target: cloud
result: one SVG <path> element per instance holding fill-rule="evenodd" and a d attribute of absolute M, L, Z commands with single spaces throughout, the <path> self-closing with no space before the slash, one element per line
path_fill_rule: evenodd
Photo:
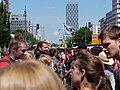
<path fill-rule="evenodd" d="M 55 31 L 57 32 L 53 32 L 54 37 L 55 36 L 59 35 L 59 32 Z"/>

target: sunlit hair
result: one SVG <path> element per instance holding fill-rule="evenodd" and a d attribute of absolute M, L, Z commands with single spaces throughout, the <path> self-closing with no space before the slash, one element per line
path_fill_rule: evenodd
<path fill-rule="evenodd" d="M 52 60 L 52 59 L 49 55 L 43 54 L 41 54 L 39 58 L 36 60 L 38 60 L 48 65 L 50 65 L 50 64 Z"/>
<path fill-rule="evenodd" d="M 16 59 L 15 62 L 19 63 L 17 62 L 21 62 L 25 60 L 36 60 L 35 57 L 34 52 L 32 51 L 26 51 L 24 56 L 19 59 Z"/>
<path fill-rule="evenodd" d="M 109 38 L 114 40 L 118 39 L 120 36 L 120 27 L 116 26 L 112 25 L 114 26 L 109 26 L 102 30 L 98 38 L 101 39 L 102 42 L 106 37 L 106 36 L 111 37 Z"/>
<path fill-rule="evenodd" d="M 110 84 L 109 78 L 105 75 L 103 65 L 100 59 L 96 57 L 91 54 L 88 53 L 86 49 L 85 51 L 84 49 L 79 52 L 79 57 L 77 57 L 77 61 L 78 59 L 79 61 L 80 62 L 74 65 L 81 71 L 83 68 L 86 72 L 86 77 L 87 81 L 93 85 L 93 87 L 96 87 L 96 90 L 112 90 L 112 88 Z"/>
<path fill-rule="evenodd" d="M 65 90 L 65 89 L 62 83 L 61 79 L 59 79 L 59 77 L 52 71 L 51 70 L 48 66 L 44 64 L 34 60 L 28 61 L 27 60 L 25 61 L 20 63 L 14 64 L 10 66 L 4 68 L 0 70 L 0 90 Z"/>
<path fill-rule="evenodd" d="M 23 59 L 26 60 L 31 60 L 35 59 L 35 56 L 33 51 L 26 51 L 24 56 Z"/>
<path fill-rule="evenodd" d="M 22 43 L 26 45 L 27 47 L 27 44 L 25 40 L 20 40 L 12 39 L 9 44 L 9 51 L 10 53 L 13 48 L 14 48 L 18 49 Z"/>

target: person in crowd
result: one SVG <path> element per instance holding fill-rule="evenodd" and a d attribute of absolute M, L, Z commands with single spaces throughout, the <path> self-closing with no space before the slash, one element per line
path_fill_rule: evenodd
<path fill-rule="evenodd" d="M 61 61 L 60 63 L 60 60 L 58 60 L 57 55 L 57 50 L 55 49 L 50 49 L 50 55 L 52 59 L 50 66 L 50 68 L 54 70 L 55 72 L 60 74 L 61 71 L 59 70 L 61 70 L 60 65 Z"/>
<path fill-rule="evenodd" d="M 37 60 L 39 58 L 41 54 L 48 54 L 49 48 L 49 43 L 45 41 L 40 41 L 37 45 L 37 46 L 34 53 Z"/>
<path fill-rule="evenodd" d="M 24 57 L 26 51 L 27 51 L 27 44 L 26 44 L 26 41 L 23 40 L 15 40 L 15 39 L 13 39 L 10 41 L 10 44 L 9 44 L 9 54 L 8 55 L 6 55 L 2 58 L 2 60 L 7 60 L 8 62 L 2 62 L 2 63 L 0 63 L 0 67 L 3 67 L 9 65 L 15 62 L 16 59 L 21 59 L 22 57 Z M 9 62 L 9 63 L 8 63 Z"/>
<path fill-rule="evenodd" d="M 91 54 L 96 56 L 100 55 L 98 54 L 103 51 L 103 48 L 99 46 L 95 46 L 91 48 L 90 51 Z"/>
<path fill-rule="evenodd" d="M 37 60 L 43 63 L 48 65 L 50 68 L 51 61 L 52 63 L 52 59 L 49 55 L 43 54 L 41 54 L 39 58 Z"/>
<path fill-rule="evenodd" d="M 62 83 L 61 79 L 46 65 L 37 61 L 33 60 L 27 60 L 25 61 L 24 61 L 20 63 L 13 64 L 9 66 L 5 67 L 1 69 L 0 70 L 0 90 L 66 90 Z M 52 83 L 51 81 L 52 79 Z"/>
<path fill-rule="evenodd" d="M 62 71 L 62 75 L 64 86 L 68 85 L 66 83 L 66 76 L 65 78 L 66 70 L 66 65 L 67 61 L 66 58 L 65 49 L 62 49 L 61 54 L 61 61 Z"/>
<path fill-rule="evenodd" d="M 120 61 L 120 27 L 119 26 L 111 25 L 113 26 L 109 26 L 102 30 L 98 38 L 100 39 L 103 46 L 103 47 L 107 49 L 106 53 L 107 55 L 108 56 L 115 59 L 116 60 Z M 120 67 L 117 72 L 116 74 L 115 72 L 116 84 L 116 90 L 120 90 Z M 118 63 L 118 68 L 120 66 Z"/>
<path fill-rule="evenodd" d="M 104 65 L 104 67 L 105 71 L 104 69 L 105 75 L 107 75 L 109 77 L 111 84 L 113 90 L 115 90 L 115 81 L 113 68 L 114 64 L 114 59 L 112 58 L 107 58 L 107 56 L 105 52 L 103 51 L 101 52 L 100 52 L 98 56 Z"/>
<path fill-rule="evenodd" d="M 104 66 L 105 71 L 104 69 L 105 75 L 107 75 L 109 77 L 112 87 L 113 90 L 115 90 L 115 80 L 113 70 L 113 66 L 114 62 L 113 58 L 107 58 L 107 56 L 105 52 L 103 51 L 107 50 L 99 46 L 95 47 L 97 46 L 93 47 L 92 47 L 90 51 L 91 54 L 97 56 L 95 57 L 99 57 L 102 62 Z"/>
<path fill-rule="evenodd" d="M 78 54 L 78 56 L 74 64 L 73 70 L 72 73 L 72 84 L 73 86 L 78 88 L 78 90 L 112 90 L 112 89 L 109 78 L 105 75 L 103 65 L 100 59 L 91 54 L 88 54 L 87 50 L 83 50 L 85 49 L 81 50 Z"/>
<path fill-rule="evenodd" d="M 79 42 L 78 47 L 79 50 L 83 49 L 87 49 L 87 45 L 85 43 L 81 42 Z"/>
<path fill-rule="evenodd" d="M 27 51 L 25 52 L 23 57 L 19 59 L 16 59 L 15 62 L 18 63 L 19 63 L 25 60 L 34 60 L 35 58 L 34 52 L 29 50 L 30 51 Z"/>

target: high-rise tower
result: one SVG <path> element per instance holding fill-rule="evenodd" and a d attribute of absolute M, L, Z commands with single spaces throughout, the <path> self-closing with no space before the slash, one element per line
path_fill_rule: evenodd
<path fill-rule="evenodd" d="M 66 9 L 66 24 L 70 26 L 74 27 L 75 30 L 78 30 L 79 24 L 78 25 L 79 19 L 79 13 L 78 15 L 79 11 L 78 2 L 75 1 L 71 2 L 69 2 L 71 1 L 67 2 Z"/>

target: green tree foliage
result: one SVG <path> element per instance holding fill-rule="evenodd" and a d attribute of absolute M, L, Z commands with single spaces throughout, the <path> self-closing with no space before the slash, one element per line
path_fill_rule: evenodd
<path fill-rule="evenodd" d="M 74 44 L 79 44 L 79 42 L 83 42 L 87 44 L 91 44 L 92 36 L 92 31 L 90 31 L 90 29 L 86 27 L 82 27 L 77 31 L 76 31 L 75 35 L 69 40 L 67 44 L 69 45 L 67 46 L 71 46 L 71 44 L 76 43 Z"/>
<path fill-rule="evenodd" d="M 59 45 L 58 44 L 54 43 L 53 43 L 51 44 L 51 48 L 55 47 L 56 49 Z"/>
<path fill-rule="evenodd" d="M 26 39 L 26 41 L 33 44 L 36 44 L 38 41 L 33 37 L 33 34 L 29 33 L 29 32 L 26 32 L 26 34 L 25 34 L 25 31 L 24 30 L 21 30 L 21 29 L 15 30 L 15 32 L 13 32 L 13 34 L 21 33 L 23 35 L 24 39 Z M 26 36 L 25 36 L 26 35 Z"/>
<path fill-rule="evenodd" d="M 10 19 L 10 14 L 7 10 L 6 12 L 6 6 L 3 1 L 4 0 L 2 0 L 0 4 L 0 47 L 3 49 L 4 46 L 8 47 L 10 39 L 10 24 L 9 17 Z"/>

